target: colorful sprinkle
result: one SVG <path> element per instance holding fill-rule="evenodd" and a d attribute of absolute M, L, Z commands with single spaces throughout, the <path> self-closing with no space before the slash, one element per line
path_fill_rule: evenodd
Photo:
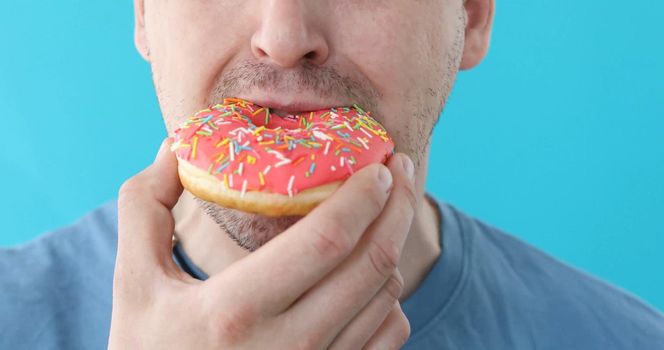
<path fill-rule="evenodd" d="M 328 181 L 345 179 L 360 164 L 386 160 L 394 151 L 394 144 L 384 128 L 359 106 L 336 107 L 326 111 L 313 111 L 300 115 L 273 119 L 269 109 L 241 99 L 227 98 L 221 103 L 200 111 L 186 121 L 183 126 L 175 131 L 175 139 L 171 149 L 182 159 L 188 160 L 195 166 L 218 178 L 227 189 L 236 189 L 235 182 L 243 197 L 247 191 L 262 190 L 266 187 L 269 191 L 293 196 L 302 190 Z M 299 176 L 296 187 L 295 176 Z"/>
<path fill-rule="evenodd" d="M 247 179 L 244 179 L 242 185 L 241 196 L 240 194 L 241 198 L 244 198 L 245 192 L 246 194 L 247 184 Z"/>
<path fill-rule="evenodd" d="M 192 145 L 191 154 L 191 159 L 195 159 L 197 151 L 197 147 L 199 138 L 198 136 L 194 136 Z"/>
<path fill-rule="evenodd" d="M 292 175 L 291 175 L 289 180 L 287 189 L 289 196 L 289 197 L 293 197 L 293 191 L 294 177 L 296 176 Z"/>

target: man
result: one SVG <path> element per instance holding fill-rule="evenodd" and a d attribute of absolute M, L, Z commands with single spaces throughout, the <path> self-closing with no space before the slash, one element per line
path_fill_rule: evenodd
<path fill-rule="evenodd" d="M 384 165 L 371 165 L 355 173 L 330 197 L 305 217 L 266 218 L 200 201 L 182 189 L 177 176 L 176 161 L 165 139 L 153 164 L 123 185 L 118 200 L 101 207 L 75 224 L 20 248 L 1 252 L 0 348 L 36 348 L 189 349 L 455 349 L 664 349 L 664 316 L 637 298 L 558 261 L 511 236 L 425 194 L 430 136 L 459 71 L 479 65 L 488 50 L 494 7 L 494 0 L 365 1 L 361 0 L 265 0 L 247 1 L 135 0 L 137 50 L 151 64 L 154 83 L 169 135 L 192 112 L 231 96 L 242 97 L 272 108 L 277 113 L 291 113 L 356 103 L 372 111 L 393 136 L 398 152 Z"/>

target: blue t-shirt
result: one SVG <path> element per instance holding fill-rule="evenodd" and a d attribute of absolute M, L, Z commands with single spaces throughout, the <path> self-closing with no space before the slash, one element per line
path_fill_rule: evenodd
<path fill-rule="evenodd" d="M 411 324 L 411 337 L 403 349 L 493 349 L 556 349 L 646 349 L 651 350 L 664 349 L 664 315 L 633 295 L 561 262 L 516 238 L 463 213 L 448 203 L 440 202 L 442 254 L 415 293 L 402 303 L 402 307 Z M 95 210 L 71 226 L 58 230 L 19 247 L 0 250 L 0 349 L 106 349 L 110 325 L 113 271 L 117 239 L 117 203 L 112 201 Z M 183 269 L 202 280 L 206 276 L 192 264 L 181 249 L 175 248 L 174 257 Z"/>

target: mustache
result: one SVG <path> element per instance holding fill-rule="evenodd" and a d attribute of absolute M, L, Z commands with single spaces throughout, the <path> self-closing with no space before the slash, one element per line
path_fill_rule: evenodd
<path fill-rule="evenodd" d="M 261 62 L 245 61 L 237 66 L 230 69 L 216 80 L 213 90 L 206 103 L 210 105 L 221 102 L 225 97 L 234 97 L 245 91 L 256 90 L 269 92 L 274 91 L 293 91 L 297 92 L 308 91 L 324 98 L 337 100 L 341 99 L 351 101 L 358 104 L 368 111 L 375 111 L 377 107 L 377 102 L 382 96 L 368 81 L 360 80 L 349 75 L 342 74 L 333 66 L 319 66 L 306 61 L 294 68 L 286 70 Z"/>

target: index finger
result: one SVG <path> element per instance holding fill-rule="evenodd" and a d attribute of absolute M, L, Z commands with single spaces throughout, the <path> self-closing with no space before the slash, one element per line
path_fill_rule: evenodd
<path fill-rule="evenodd" d="M 222 286 L 230 284 L 247 286 L 246 290 L 259 291 L 259 293 L 244 293 L 250 302 L 265 314 L 275 314 L 284 310 L 302 294 L 328 273 L 350 254 L 367 228 L 383 209 L 392 186 L 392 174 L 383 164 L 372 164 L 361 169 L 345 181 L 331 196 L 316 207 L 313 211 L 282 233 L 278 235 L 256 251 L 225 270 L 223 274 L 211 277 L 207 282 L 212 283 L 219 279 Z"/>

